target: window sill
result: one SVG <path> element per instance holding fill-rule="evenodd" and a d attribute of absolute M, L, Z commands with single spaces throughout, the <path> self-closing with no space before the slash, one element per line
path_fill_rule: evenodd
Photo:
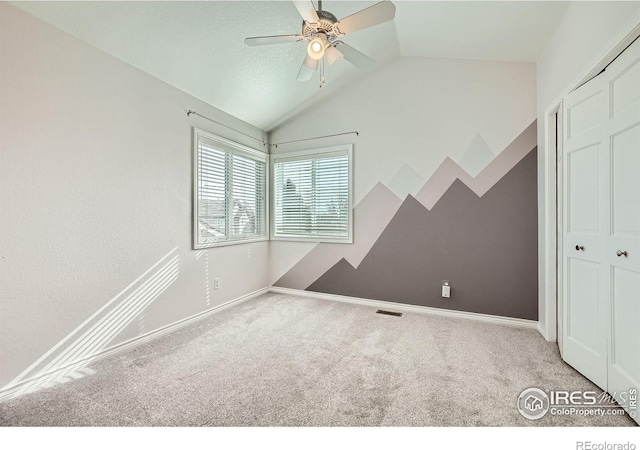
<path fill-rule="evenodd" d="M 352 237 L 344 238 L 319 237 L 287 235 L 273 236 L 272 234 L 271 239 L 273 241 L 284 241 L 299 242 L 322 243 L 347 244 L 352 244 L 353 242 Z"/>
<path fill-rule="evenodd" d="M 250 239 L 232 240 L 226 241 L 222 241 L 209 244 L 194 245 L 192 250 L 200 250 L 214 248 L 223 247 L 233 245 L 237 245 L 254 243 L 259 242 L 269 241 L 269 239 L 266 235 L 262 237 L 259 237 Z"/>

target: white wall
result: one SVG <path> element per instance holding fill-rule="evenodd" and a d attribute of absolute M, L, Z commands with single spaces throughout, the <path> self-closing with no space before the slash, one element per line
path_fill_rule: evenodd
<path fill-rule="evenodd" d="M 458 161 L 479 133 L 494 154 L 498 154 L 535 119 L 536 107 L 535 64 L 525 63 L 489 62 L 463 60 L 404 57 L 374 72 L 362 81 L 347 87 L 290 120 L 271 133 L 270 138 L 272 143 L 355 130 L 360 132 L 360 137 L 348 136 L 280 146 L 272 149 L 272 154 L 349 142 L 354 143 L 355 168 L 354 199 L 356 204 L 379 182 L 388 183 L 405 164 L 424 180 L 429 178 L 446 157 Z M 311 249 L 314 245 L 280 242 L 271 242 L 271 270 L 270 281 L 274 282 Z"/>
<path fill-rule="evenodd" d="M 539 110 L 546 108 L 573 80 L 595 55 L 640 8 L 640 2 L 636 1 L 616 2 L 582 2 L 578 1 L 570 4 L 560 24 L 544 49 L 537 62 L 538 106 Z"/>
<path fill-rule="evenodd" d="M 558 102 L 563 94 L 576 87 L 569 84 L 576 82 L 576 77 L 586 74 L 585 70 L 597 54 L 632 17 L 636 13 L 640 10 L 640 2 L 605 2 L 571 2 L 560 24 L 539 58 L 537 64 L 537 95 L 539 179 L 539 229 L 542 233 L 539 240 L 540 268 L 540 298 L 539 320 L 545 334 L 551 337 L 555 328 L 554 317 L 547 308 L 544 288 L 547 282 L 545 276 L 546 264 L 549 260 L 545 248 L 548 237 L 544 232 L 546 225 L 546 205 L 545 201 L 547 181 L 544 176 L 545 156 L 546 150 L 544 120 L 545 110 Z"/>
<path fill-rule="evenodd" d="M 0 4 L 0 389 L 14 378 L 173 249 L 179 261 L 177 279 L 142 312 L 133 316 L 122 314 L 109 327 L 122 330 L 105 345 L 112 345 L 267 286 L 268 242 L 206 250 L 196 259 L 198 252 L 191 250 L 191 194 L 192 186 L 191 130 L 193 125 L 255 147 L 256 142 L 203 119 L 185 116 L 189 108 L 260 138 L 262 132 L 57 29 L 8 4 Z M 221 288 L 207 296 L 207 264 L 209 277 L 220 277 Z M 135 284 L 111 305 L 115 306 L 136 288 Z M 138 286 L 155 273 L 157 267 L 138 281 Z"/>

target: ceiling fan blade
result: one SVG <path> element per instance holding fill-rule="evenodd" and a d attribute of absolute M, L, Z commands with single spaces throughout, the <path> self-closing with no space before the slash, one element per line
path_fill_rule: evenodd
<path fill-rule="evenodd" d="M 250 37 L 245 39 L 245 44 L 252 46 L 256 46 L 276 44 L 295 42 L 300 41 L 304 39 L 304 37 L 300 35 L 278 35 L 276 36 L 272 36 Z"/>
<path fill-rule="evenodd" d="M 332 66 L 337 60 L 342 59 L 344 55 L 336 48 L 332 46 L 328 46 L 325 51 L 325 55 L 330 66 Z"/>
<path fill-rule="evenodd" d="M 320 60 L 313 59 L 307 54 L 304 60 L 297 77 L 298 81 L 306 81 L 310 80 L 313 74 L 317 68 Z"/>
<path fill-rule="evenodd" d="M 365 9 L 355 13 L 345 18 L 334 24 L 334 30 L 336 27 L 339 31 L 339 34 L 346 34 L 351 33 L 392 20 L 394 18 L 396 7 L 391 1 L 382 1 Z"/>
<path fill-rule="evenodd" d="M 337 50 L 343 55 L 344 59 L 355 65 L 357 67 L 363 70 L 368 71 L 372 70 L 375 66 L 376 62 L 372 59 L 349 45 L 340 41 L 336 43 Z"/>
<path fill-rule="evenodd" d="M 317 14 L 316 10 L 311 0 L 306 0 L 296 1 L 294 0 L 293 3 L 299 12 L 305 22 L 310 23 L 319 23 L 319 18 Z"/>

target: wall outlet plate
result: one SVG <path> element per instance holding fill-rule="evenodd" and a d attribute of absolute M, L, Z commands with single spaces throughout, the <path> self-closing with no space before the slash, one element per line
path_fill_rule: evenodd
<path fill-rule="evenodd" d="M 441 292 L 441 296 L 444 298 L 450 298 L 451 294 L 451 288 L 448 280 L 443 280 Z"/>

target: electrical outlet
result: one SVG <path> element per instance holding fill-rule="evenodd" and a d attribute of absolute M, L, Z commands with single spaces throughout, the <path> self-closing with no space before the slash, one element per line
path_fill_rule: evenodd
<path fill-rule="evenodd" d="M 214 278 L 214 290 L 218 290 L 220 287 L 220 279 L 218 278 Z"/>
<path fill-rule="evenodd" d="M 445 298 L 450 298 L 451 294 L 451 288 L 449 283 L 447 280 L 443 280 L 442 287 L 442 297 Z"/>
<path fill-rule="evenodd" d="M 249 245 L 247 248 L 247 257 L 250 258 L 251 258 L 251 248 Z"/>

